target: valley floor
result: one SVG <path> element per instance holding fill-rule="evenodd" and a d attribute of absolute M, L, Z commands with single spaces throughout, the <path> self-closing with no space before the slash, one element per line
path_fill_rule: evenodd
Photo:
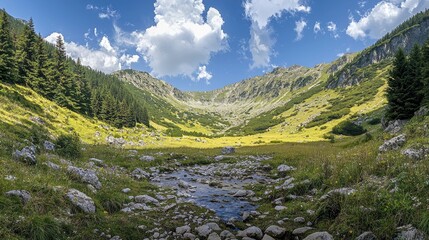
<path fill-rule="evenodd" d="M 337 142 L 287 143 L 237 148 L 235 153 L 223 152 L 219 149 L 175 148 L 130 150 L 100 145 L 85 145 L 80 157 L 62 157 L 41 139 L 34 156 L 37 161 L 35 165 L 19 162 L 30 155 L 12 157 L 8 139 L 2 138 L 0 156 L 0 238 L 5 239 L 193 239 L 197 237 L 201 239 L 319 239 L 323 236 L 327 239 L 353 239 L 369 231 L 380 239 L 425 239 L 425 234 L 429 233 L 428 190 L 429 165 L 427 152 L 429 119 L 420 117 L 410 122 L 403 132 L 406 136 L 406 142 L 385 141 L 400 134 L 385 134 L 375 125 L 370 133 L 359 137 L 343 139 Z"/>

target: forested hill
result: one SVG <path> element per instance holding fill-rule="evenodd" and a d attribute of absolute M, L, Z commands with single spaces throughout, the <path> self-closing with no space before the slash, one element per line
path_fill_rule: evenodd
<path fill-rule="evenodd" d="M 124 84 L 114 76 L 108 75 L 81 65 L 79 60 L 76 62 L 67 57 L 63 40 L 60 36 L 55 46 L 48 43 L 40 36 L 36 34 L 32 19 L 26 21 L 14 19 L 3 10 L 0 10 L 0 79 L 1 83 L 26 85 L 48 99 L 53 101 L 66 108 L 89 117 L 95 117 L 117 127 L 135 127 L 139 122 L 149 127 L 149 117 L 146 107 L 131 94 Z"/>

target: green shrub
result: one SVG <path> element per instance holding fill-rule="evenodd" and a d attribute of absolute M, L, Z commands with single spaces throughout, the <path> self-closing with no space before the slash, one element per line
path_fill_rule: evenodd
<path fill-rule="evenodd" d="M 74 134 L 60 135 L 56 141 L 55 140 L 56 149 L 57 153 L 61 156 L 71 158 L 81 157 L 81 142 L 79 137 L 75 132 Z"/>
<path fill-rule="evenodd" d="M 381 123 L 381 119 L 379 118 L 373 118 L 369 120 L 368 123 L 368 124 L 372 125 L 376 125 Z"/>
<path fill-rule="evenodd" d="M 353 136 L 357 136 L 362 134 L 366 132 L 366 131 L 363 127 L 356 124 L 350 121 L 345 121 L 343 122 L 342 122 L 333 128 L 333 133 L 339 135 Z"/>

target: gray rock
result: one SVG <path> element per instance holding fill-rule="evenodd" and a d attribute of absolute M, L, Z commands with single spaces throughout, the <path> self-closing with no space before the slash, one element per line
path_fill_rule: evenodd
<path fill-rule="evenodd" d="M 221 240 L 220 236 L 215 232 L 213 232 L 208 236 L 207 240 Z"/>
<path fill-rule="evenodd" d="M 275 209 L 277 211 L 282 211 L 287 209 L 287 207 L 283 206 L 276 206 Z"/>
<path fill-rule="evenodd" d="M 402 151 L 401 150 L 401 154 L 413 160 L 421 160 L 427 158 L 429 153 L 429 149 L 423 148 L 418 149 L 408 148 L 410 149 L 406 149 Z"/>
<path fill-rule="evenodd" d="M 203 225 L 203 226 L 198 227 L 195 229 L 198 235 L 198 236 L 203 237 L 208 237 L 209 235 L 213 230 L 207 225 Z"/>
<path fill-rule="evenodd" d="M 406 225 L 398 228 L 398 233 L 394 240 L 423 240 L 428 239 L 426 235 L 421 231 L 415 228 L 410 225 Z"/>
<path fill-rule="evenodd" d="M 178 183 L 178 185 L 180 188 L 187 189 L 191 188 L 192 186 L 188 183 L 182 180 L 181 179 Z"/>
<path fill-rule="evenodd" d="M 233 234 L 229 231 L 227 230 L 225 230 L 221 232 L 220 235 L 221 238 L 224 239 L 228 238 L 231 239 L 235 238 L 234 234 Z"/>
<path fill-rule="evenodd" d="M 123 193 L 128 193 L 132 190 L 129 188 L 125 188 L 121 190 Z"/>
<path fill-rule="evenodd" d="M 75 189 L 70 189 L 66 195 L 66 196 L 72 204 L 82 210 L 83 212 L 88 213 L 95 213 L 96 208 L 92 199 L 83 193 Z"/>
<path fill-rule="evenodd" d="M 26 146 L 28 147 L 24 147 L 21 151 L 17 150 L 12 154 L 13 159 L 30 165 L 34 165 L 37 163 L 36 154 L 36 148 L 33 146 Z"/>
<path fill-rule="evenodd" d="M 144 155 L 139 158 L 140 161 L 149 162 L 155 161 L 155 157 L 146 155 Z"/>
<path fill-rule="evenodd" d="M 320 200 L 324 200 L 332 196 L 333 194 L 348 195 L 352 194 L 356 192 L 356 190 L 351 188 L 342 188 L 338 189 L 335 189 L 330 191 L 326 194 L 321 197 Z"/>
<path fill-rule="evenodd" d="M 295 223 L 305 223 L 305 218 L 301 217 L 296 217 L 294 220 Z"/>
<path fill-rule="evenodd" d="M 214 231 L 221 231 L 221 229 L 217 223 L 211 222 L 209 223 L 205 224 L 211 228 L 209 229 L 212 229 Z"/>
<path fill-rule="evenodd" d="M 274 238 L 266 234 L 265 234 L 263 238 L 261 239 L 264 240 L 276 240 Z"/>
<path fill-rule="evenodd" d="M 296 170 L 296 168 L 286 165 L 282 164 L 284 165 L 279 165 L 277 168 L 277 169 L 279 173 L 283 173 L 291 171 Z"/>
<path fill-rule="evenodd" d="M 100 166 L 104 165 L 104 161 L 96 158 L 90 158 L 89 161 L 94 163 L 98 166 Z"/>
<path fill-rule="evenodd" d="M 82 182 L 90 184 L 99 190 L 102 186 L 97 176 L 94 171 L 88 169 L 86 170 L 72 166 L 69 166 L 67 169 L 68 173 L 71 175 L 75 177 Z"/>
<path fill-rule="evenodd" d="M 246 197 L 248 194 L 249 193 L 245 190 L 239 190 L 234 194 L 232 195 L 235 197 Z"/>
<path fill-rule="evenodd" d="M 43 144 L 45 149 L 45 150 L 50 151 L 54 151 L 55 149 L 55 144 L 49 141 L 45 140 Z"/>
<path fill-rule="evenodd" d="M 389 140 L 384 142 L 379 148 L 379 152 L 381 153 L 394 150 L 398 150 L 401 147 L 406 143 L 406 136 L 403 134 L 400 135 Z"/>
<path fill-rule="evenodd" d="M 228 146 L 230 147 L 225 147 L 221 150 L 221 154 L 226 155 L 232 154 L 235 153 L 235 149 L 236 148 L 232 147 Z"/>
<path fill-rule="evenodd" d="M 126 144 L 126 141 L 122 138 L 116 138 L 110 135 L 111 136 L 106 137 L 106 142 L 111 145 L 118 146 L 122 147 L 122 146 Z"/>
<path fill-rule="evenodd" d="M 300 228 L 294 229 L 292 233 L 294 235 L 301 235 L 307 232 L 308 231 L 314 229 L 311 227 L 302 227 Z"/>
<path fill-rule="evenodd" d="M 242 221 L 244 222 L 249 219 L 250 215 L 250 213 L 248 212 L 243 212 L 242 217 Z"/>
<path fill-rule="evenodd" d="M 194 234 L 190 233 L 186 233 L 183 235 L 183 239 L 188 240 L 195 240 L 196 238 L 196 236 Z"/>
<path fill-rule="evenodd" d="M 147 172 L 139 168 L 136 168 L 136 169 L 132 171 L 131 175 L 134 179 L 139 180 L 143 179 L 147 179 L 151 176 L 150 173 Z"/>
<path fill-rule="evenodd" d="M 334 240 L 333 236 L 331 235 L 327 232 L 316 232 L 312 234 L 311 234 L 305 238 L 303 239 L 306 240 Z"/>
<path fill-rule="evenodd" d="M 180 235 L 184 235 L 185 233 L 189 233 L 191 231 L 191 227 L 187 225 L 184 225 L 186 226 L 178 227 L 176 229 L 176 234 Z"/>
<path fill-rule="evenodd" d="M 150 196 L 146 195 L 139 195 L 134 198 L 134 201 L 138 203 L 147 203 L 145 204 L 149 203 L 153 204 L 157 206 L 160 206 L 160 204 L 158 200 Z"/>
<path fill-rule="evenodd" d="M 429 109 L 426 107 L 425 106 L 421 107 L 418 111 L 416 111 L 414 115 L 417 117 L 425 116 L 428 115 L 429 111 Z"/>
<path fill-rule="evenodd" d="M 11 196 L 18 197 L 20 198 L 23 204 L 26 204 L 31 198 L 31 196 L 29 192 L 25 190 L 12 190 L 7 192 L 6 191 L 5 195 L 11 197 Z"/>
<path fill-rule="evenodd" d="M 47 163 L 46 161 L 46 165 L 50 168 L 54 170 L 60 170 L 61 168 L 60 166 L 52 162 L 48 161 Z"/>
<path fill-rule="evenodd" d="M 384 131 L 389 133 L 392 134 L 396 134 L 400 132 L 408 121 L 409 120 L 393 120 L 395 121 L 390 121 L 385 128 L 385 130 Z"/>
<path fill-rule="evenodd" d="M 263 235 L 263 233 L 261 229 L 257 227 L 253 226 L 248 228 L 243 231 L 246 236 L 249 237 L 257 239 L 262 239 Z"/>
<path fill-rule="evenodd" d="M 358 240 L 377 240 L 376 236 L 371 232 L 365 232 L 363 233 L 355 239 Z"/>
<path fill-rule="evenodd" d="M 286 232 L 286 229 L 275 225 L 270 225 L 265 231 L 265 233 L 271 236 L 276 238 L 280 238 L 284 236 Z"/>

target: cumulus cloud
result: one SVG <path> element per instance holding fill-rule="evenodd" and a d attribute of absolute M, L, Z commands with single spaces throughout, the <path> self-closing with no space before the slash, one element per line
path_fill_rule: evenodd
<path fill-rule="evenodd" d="M 207 84 L 211 83 L 208 81 L 213 77 L 211 73 L 207 71 L 206 66 L 200 66 L 198 70 L 199 74 L 198 72 L 197 80 L 205 80 Z"/>
<path fill-rule="evenodd" d="M 330 33 L 331 31 L 332 36 L 334 36 L 334 38 L 339 38 L 339 36 L 337 32 L 337 26 L 334 22 L 330 21 L 332 22 L 328 22 L 327 27 L 327 29 Z"/>
<path fill-rule="evenodd" d="M 226 49 L 226 44 L 227 36 L 222 29 L 224 21 L 218 10 L 210 7 L 207 13 L 206 20 L 204 20 L 203 15 L 205 7 L 201 0 L 157 0 L 155 4 L 155 25 L 145 30 L 144 32 L 136 31 L 128 35 L 120 31 L 118 27 L 115 28 L 117 37 L 120 42 L 129 45 L 134 45 L 139 53 L 143 55 L 144 59 L 152 69 L 152 73 L 157 76 L 175 76 L 182 75 L 191 76 L 198 71 L 200 66 L 208 64 L 212 55 Z"/>
<path fill-rule="evenodd" d="M 301 0 L 246 0 L 244 4 L 245 12 L 246 16 L 251 20 L 251 38 L 249 42 L 249 48 L 252 55 L 253 62 L 252 67 L 266 67 L 270 65 L 270 60 L 273 53 L 272 48 L 275 42 L 275 39 L 271 37 L 270 30 L 268 26 L 269 22 L 272 18 L 279 17 L 285 12 L 293 13 L 296 12 L 303 12 L 307 13 L 311 10 L 309 6 L 304 5 Z"/>
<path fill-rule="evenodd" d="M 391 31 L 406 19 L 419 12 L 429 8 L 429 1 L 425 0 L 385 0 L 380 2 L 373 8 L 358 20 L 351 18 L 346 33 L 351 37 L 355 39 L 364 39 L 368 37 L 373 39 L 377 39 Z"/>
<path fill-rule="evenodd" d="M 100 42 L 100 49 L 96 50 L 78 44 L 73 42 L 65 42 L 65 46 L 68 56 L 75 60 L 80 58 L 82 65 L 88 66 L 92 68 L 106 73 L 110 73 L 121 69 L 123 64 L 129 67 L 133 63 L 138 62 L 139 56 L 135 55 L 131 56 L 127 55 L 118 56 L 118 51 L 113 48 L 108 38 L 105 35 Z M 46 41 L 55 44 L 59 35 L 64 40 L 63 34 L 55 32 L 45 38 Z"/>
<path fill-rule="evenodd" d="M 299 20 L 301 21 L 296 21 L 295 24 L 296 25 L 295 29 L 294 29 L 297 35 L 296 37 L 296 41 L 298 41 L 302 39 L 303 37 L 303 31 L 307 25 L 306 21 L 304 20 Z"/>
<path fill-rule="evenodd" d="M 313 29 L 314 33 L 316 33 L 316 34 L 320 32 L 321 30 L 321 23 L 317 21 L 314 26 Z"/>

